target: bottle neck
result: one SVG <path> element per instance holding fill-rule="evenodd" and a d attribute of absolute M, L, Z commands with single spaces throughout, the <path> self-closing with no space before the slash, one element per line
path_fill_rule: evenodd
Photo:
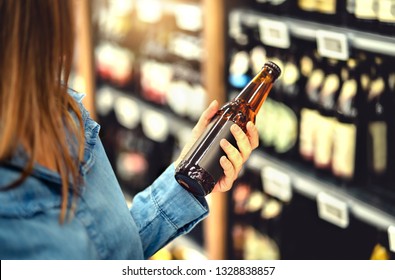
<path fill-rule="evenodd" d="M 235 100 L 243 100 L 250 108 L 254 113 L 257 113 L 266 99 L 273 85 L 274 79 L 271 74 L 271 70 L 267 68 L 263 68 L 251 81 L 235 98 Z"/>

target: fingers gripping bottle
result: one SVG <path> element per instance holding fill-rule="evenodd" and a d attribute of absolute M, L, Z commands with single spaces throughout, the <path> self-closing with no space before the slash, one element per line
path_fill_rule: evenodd
<path fill-rule="evenodd" d="M 234 147 L 238 146 L 229 128 L 235 123 L 245 132 L 248 121 L 255 122 L 255 118 L 258 112 L 269 93 L 276 79 L 280 76 L 281 72 L 280 68 L 274 63 L 270 61 L 265 63 L 262 69 L 234 99 L 228 102 L 221 107 L 212 119 L 206 129 L 185 156 L 176 168 L 175 177 L 180 185 L 192 193 L 198 196 L 204 196 L 210 193 L 219 179 L 224 175 L 223 170 L 219 162 L 220 158 L 225 154 L 220 145 L 220 140 L 226 138 Z"/>

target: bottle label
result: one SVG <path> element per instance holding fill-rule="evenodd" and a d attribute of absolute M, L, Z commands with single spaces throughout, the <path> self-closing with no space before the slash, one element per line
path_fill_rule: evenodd
<path fill-rule="evenodd" d="M 331 117 L 326 117 L 319 115 L 318 118 L 318 122 L 316 125 L 316 142 L 314 148 L 314 161 L 317 167 L 322 168 L 328 167 L 330 165 L 332 157 L 333 141 L 333 136 L 335 124 L 335 118 Z"/>
<path fill-rule="evenodd" d="M 368 126 L 370 138 L 372 142 L 372 161 L 371 165 L 373 170 L 376 174 L 381 174 L 386 171 L 387 167 L 387 163 L 386 159 L 387 153 L 387 126 L 385 122 L 381 121 L 377 121 L 371 122 Z"/>
<path fill-rule="evenodd" d="M 378 2 L 378 17 L 379 21 L 384 22 L 391 23 L 395 23 L 395 1 L 393 0 L 381 0 L 379 1 Z"/>
<path fill-rule="evenodd" d="M 277 130 L 277 126 L 272 124 L 277 123 L 278 117 L 278 103 L 270 98 L 267 98 L 261 109 L 258 113 L 256 117 L 256 126 L 261 140 L 264 147 L 270 147 L 274 145 Z"/>
<path fill-rule="evenodd" d="M 181 29 L 190 31 L 194 32 L 198 32 L 202 29 L 203 23 L 202 8 L 197 5 L 179 4 L 175 6 L 174 12 L 177 26 Z"/>
<path fill-rule="evenodd" d="M 317 1 L 315 0 L 299 0 L 298 3 L 299 8 L 305 11 L 311 12 L 316 10 L 317 8 Z"/>
<path fill-rule="evenodd" d="M 346 178 L 352 178 L 354 174 L 354 169 L 356 141 L 356 126 L 353 124 L 348 124 L 337 122 L 334 129 L 333 158 L 332 167 L 333 172 L 336 176 L 340 176 Z"/>
<path fill-rule="evenodd" d="M 158 112 L 157 110 L 146 109 L 142 111 L 141 121 L 143 132 L 148 138 L 157 142 L 164 142 L 169 137 L 170 129 L 170 125 L 168 120 L 164 114 Z"/>
<path fill-rule="evenodd" d="M 316 133 L 316 128 L 318 123 L 318 119 L 319 115 L 317 111 L 305 108 L 301 109 L 301 116 L 300 139 L 300 154 L 307 159 L 312 159 L 314 155 L 314 148 Z"/>
<path fill-rule="evenodd" d="M 336 0 L 317 0 L 318 3 L 316 4 L 317 6 L 317 10 L 322 13 L 326 14 L 330 14 L 332 15 L 336 14 Z"/>
<path fill-rule="evenodd" d="M 295 146 L 297 138 L 298 130 L 298 120 L 296 115 L 294 111 L 286 105 L 279 103 L 277 111 L 278 111 L 278 116 L 277 123 L 276 127 L 281 127 L 281 129 L 276 129 L 276 134 L 274 146 L 277 153 L 284 153 L 289 151 Z M 274 126 L 273 123 L 270 125 Z"/>
<path fill-rule="evenodd" d="M 378 0 L 357 0 L 355 3 L 355 14 L 357 18 L 367 20 L 372 20 L 377 18 L 377 12 L 376 1 Z"/>
<path fill-rule="evenodd" d="M 284 71 L 284 75 L 282 79 L 284 81 L 282 81 L 284 85 L 289 86 L 295 84 L 297 80 L 298 80 L 300 76 L 300 72 L 298 68 L 294 63 L 288 62 L 285 64 Z"/>

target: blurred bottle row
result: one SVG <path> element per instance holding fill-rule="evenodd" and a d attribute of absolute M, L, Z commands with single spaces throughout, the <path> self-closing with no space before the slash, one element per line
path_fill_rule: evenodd
<path fill-rule="evenodd" d="M 356 29 L 376 33 L 378 32 L 384 35 L 395 35 L 395 0 L 249 0 L 248 7 L 256 9 L 262 12 L 293 17 L 316 22 L 327 23 L 333 25 Z"/>
<path fill-rule="evenodd" d="M 94 30 L 94 48 L 96 79 L 96 109 L 101 127 L 101 138 L 125 196 L 132 199 L 135 194 L 148 186 L 174 161 L 173 157 L 179 155 L 179 150 L 190 136 L 192 124 L 197 120 L 206 105 L 207 96 L 202 79 L 202 70 L 203 44 L 202 40 L 203 20 L 201 1 L 184 0 L 180 1 L 166 0 L 100 0 L 92 2 L 92 15 Z M 199 224 L 182 242 L 173 242 L 155 254 L 151 259 L 205 259 L 204 253 L 202 228 Z M 179 120 L 183 123 L 179 127 Z"/>
<path fill-rule="evenodd" d="M 281 259 L 286 260 L 305 259 L 332 260 L 346 259 L 355 260 L 379 259 L 383 260 L 395 259 L 395 253 L 392 252 L 388 232 L 351 216 L 347 228 L 341 228 L 322 219 L 317 212 L 317 202 L 298 193 L 294 193 L 291 200 L 287 202 L 282 201 L 264 192 L 265 182 L 258 171 L 247 169 L 235 183 L 230 197 L 228 217 L 229 223 L 229 238 L 227 254 L 229 259 L 239 259 L 254 260 L 258 259 L 269 260 Z"/>
<path fill-rule="evenodd" d="M 338 179 L 339 184 L 379 185 L 391 188 L 395 191 L 393 176 L 395 169 L 395 148 L 392 144 L 395 138 L 395 71 L 392 66 L 395 61 L 394 57 L 352 49 L 348 60 L 338 60 L 321 56 L 317 50 L 316 43 L 293 38 L 288 49 L 277 48 L 265 45 L 261 42 L 256 30 L 244 27 L 245 36 L 243 41 L 229 38 L 228 61 L 228 97 L 230 98 L 241 89 L 267 60 L 273 60 L 282 67 L 283 73 L 257 117 L 257 126 L 260 133 L 262 149 L 283 159 L 290 160 L 310 165 L 320 175 L 333 177 Z"/>
<path fill-rule="evenodd" d="M 272 60 L 282 68 L 283 72 L 258 115 L 256 122 L 260 137 L 260 146 L 263 156 L 278 159 L 274 165 L 283 163 L 285 171 L 291 165 L 303 176 L 318 179 L 312 181 L 318 184 L 328 182 L 337 189 L 354 194 L 354 190 L 361 190 L 365 197 L 373 197 L 377 206 L 392 205 L 395 197 L 395 148 L 393 144 L 395 139 L 395 71 L 392 66 L 395 61 L 395 57 L 347 46 L 347 58 L 332 58 L 320 52 L 317 41 L 288 34 L 289 42 L 277 45 L 261 36 L 265 30 L 259 22 L 259 18 L 271 14 L 283 15 L 282 19 L 298 18 L 309 21 L 328 24 L 328 29 L 335 25 L 351 28 L 349 32 L 356 30 L 380 32 L 387 35 L 395 33 L 395 24 L 387 21 L 384 13 L 393 14 L 395 1 L 268 1 L 250 0 L 248 4 L 239 2 L 234 7 L 249 9 L 238 10 L 237 17 L 233 17 L 231 8 L 226 42 L 227 54 L 226 66 L 227 98 L 231 99 L 243 88 L 267 60 Z M 393 246 L 386 228 L 353 215 L 350 211 L 348 224 L 343 227 L 324 219 L 319 212 L 320 204 L 318 197 L 308 197 L 295 190 L 286 200 L 268 192 L 271 183 L 280 188 L 277 183 L 280 178 L 266 178 L 260 167 L 248 166 L 235 184 L 231 191 L 228 208 L 229 233 L 228 256 L 233 259 L 394 259 Z M 258 17 L 253 23 L 247 19 L 252 13 Z M 288 178 L 287 184 L 294 190 L 293 181 Z M 380 218 L 372 213 L 372 219 Z M 375 16 L 368 18 L 369 12 Z"/>
<path fill-rule="evenodd" d="M 202 27 L 202 9 L 198 1 L 136 1 L 104 1 L 107 5 L 101 4 L 97 9 L 95 20 L 98 29 L 95 47 L 95 61 L 98 81 L 99 85 L 106 84 L 138 97 L 189 120 L 196 121 L 206 106 L 207 95 L 203 84 L 201 70 L 201 61 L 203 56 Z"/>

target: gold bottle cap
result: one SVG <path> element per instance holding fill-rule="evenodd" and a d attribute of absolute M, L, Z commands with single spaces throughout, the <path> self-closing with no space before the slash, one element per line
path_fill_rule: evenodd
<path fill-rule="evenodd" d="M 281 70 L 279 66 L 273 62 L 271 61 L 269 61 L 265 63 L 264 67 L 265 67 L 269 68 L 272 72 L 272 74 L 274 78 L 275 81 L 281 74 Z"/>

